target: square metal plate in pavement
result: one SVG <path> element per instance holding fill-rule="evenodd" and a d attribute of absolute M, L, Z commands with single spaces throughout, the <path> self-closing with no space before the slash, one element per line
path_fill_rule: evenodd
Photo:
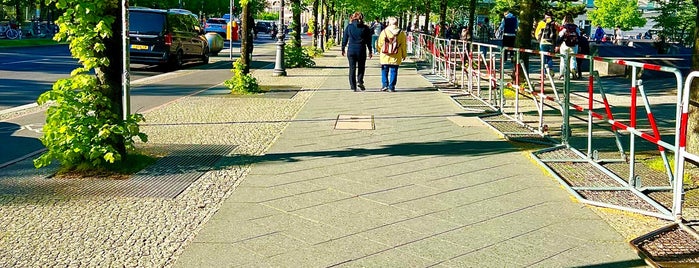
<path fill-rule="evenodd" d="M 335 125 L 335 129 L 342 130 L 374 130 L 375 128 L 374 119 L 373 115 L 338 115 L 338 117 Z"/>

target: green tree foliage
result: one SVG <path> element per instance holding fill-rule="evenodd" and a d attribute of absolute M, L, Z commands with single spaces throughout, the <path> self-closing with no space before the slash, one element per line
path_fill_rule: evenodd
<path fill-rule="evenodd" d="M 64 12 L 57 21 L 61 31 L 53 38 L 58 41 L 69 41 L 71 54 L 79 61 L 82 66 L 72 71 L 70 78 L 58 80 L 50 91 L 44 93 L 37 99 L 39 104 L 50 103 L 41 140 L 48 150 L 33 162 L 36 167 L 48 166 L 53 160 L 58 160 L 63 167 L 70 168 L 96 169 L 106 167 L 124 160 L 126 156 L 126 149 L 131 148 L 136 137 L 145 142 L 148 136 L 140 132 L 138 122 L 143 121 L 143 117 L 138 114 L 130 115 L 124 121 L 121 117 L 121 57 L 122 51 L 120 33 L 122 29 L 120 21 L 121 9 L 119 1 L 109 0 L 58 0 L 55 6 Z"/>
<path fill-rule="evenodd" d="M 269 20 L 278 21 L 279 19 L 279 13 L 275 12 L 259 12 L 255 17 L 256 19 L 263 20 Z"/>
<path fill-rule="evenodd" d="M 658 1 L 659 8 L 658 9 L 660 14 L 653 19 L 657 22 L 654 28 L 659 30 L 659 33 L 662 37 L 663 41 L 667 40 L 677 42 L 681 44 L 691 44 L 695 41 L 694 32 L 696 25 L 695 18 L 696 20 L 697 9 L 691 1 L 692 0 L 671 0 L 667 1 Z"/>
<path fill-rule="evenodd" d="M 613 28 L 619 25 L 622 30 L 630 30 L 634 27 L 643 27 L 646 23 L 646 19 L 641 16 L 641 13 L 638 9 L 638 0 L 596 0 L 595 3 L 596 9 L 588 12 L 588 17 L 593 25 L 597 25 L 598 24 L 605 28 Z"/>

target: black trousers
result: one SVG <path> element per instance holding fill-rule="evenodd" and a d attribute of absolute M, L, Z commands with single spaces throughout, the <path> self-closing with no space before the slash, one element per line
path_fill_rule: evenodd
<path fill-rule="evenodd" d="M 503 36 L 502 43 L 503 46 L 506 47 L 513 47 L 515 46 L 515 42 L 516 36 Z M 514 56 L 514 51 L 508 51 L 505 51 L 504 59 L 506 62 L 508 58 L 508 54 L 511 54 L 513 58 Z"/>
<path fill-rule="evenodd" d="M 357 83 L 363 86 L 364 82 L 364 75 L 365 71 L 366 57 L 367 57 L 365 53 L 356 53 L 349 54 L 348 52 L 347 56 L 349 64 L 349 79 L 350 89 L 354 90 L 357 89 Z"/>

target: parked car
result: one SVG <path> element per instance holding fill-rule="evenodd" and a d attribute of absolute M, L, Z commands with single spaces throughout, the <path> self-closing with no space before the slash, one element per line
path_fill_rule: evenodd
<path fill-rule="evenodd" d="M 172 69 L 180 69 L 185 62 L 194 61 L 200 61 L 206 64 L 209 60 L 209 48 L 207 40 L 196 16 L 187 10 L 166 10 L 134 7 L 129 9 L 130 60 L 133 63 L 160 65 Z"/>
<path fill-rule="evenodd" d="M 204 26 L 204 31 L 207 33 L 214 32 L 219 34 L 226 39 L 227 39 L 226 32 L 227 22 L 225 19 L 221 18 L 208 18 Z"/>
<path fill-rule="evenodd" d="M 256 24 L 256 30 L 258 33 L 262 33 L 267 34 L 271 31 L 271 22 L 269 21 L 257 21 Z"/>

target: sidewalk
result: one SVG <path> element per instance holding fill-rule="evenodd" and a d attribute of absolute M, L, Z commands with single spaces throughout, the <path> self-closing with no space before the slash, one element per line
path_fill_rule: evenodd
<path fill-rule="evenodd" d="M 305 75 L 278 79 L 304 79 L 319 86 L 309 85 L 300 97 L 308 98 L 300 111 L 264 155 L 247 159 L 252 166 L 215 213 L 176 254 L 174 266 L 181 267 L 317 267 L 339 266 L 362 267 L 422 267 L 433 266 L 456 267 L 566 267 L 599 265 L 624 267 L 645 265 L 631 249 L 625 239 L 588 207 L 575 202 L 563 188 L 532 161 L 524 151 L 501 139 L 490 129 L 455 105 L 447 95 L 432 89 L 432 85 L 407 63 L 400 70 L 396 93 L 380 92 L 380 71 L 377 58 L 367 63 L 366 92 L 350 92 L 347 80 L 346 61 L 335 47 L 319 63 L 318 70 Z M 353 117 L 348 127 L 376 127 L 368 130 L 335 129 L 337 118 Z"/>

